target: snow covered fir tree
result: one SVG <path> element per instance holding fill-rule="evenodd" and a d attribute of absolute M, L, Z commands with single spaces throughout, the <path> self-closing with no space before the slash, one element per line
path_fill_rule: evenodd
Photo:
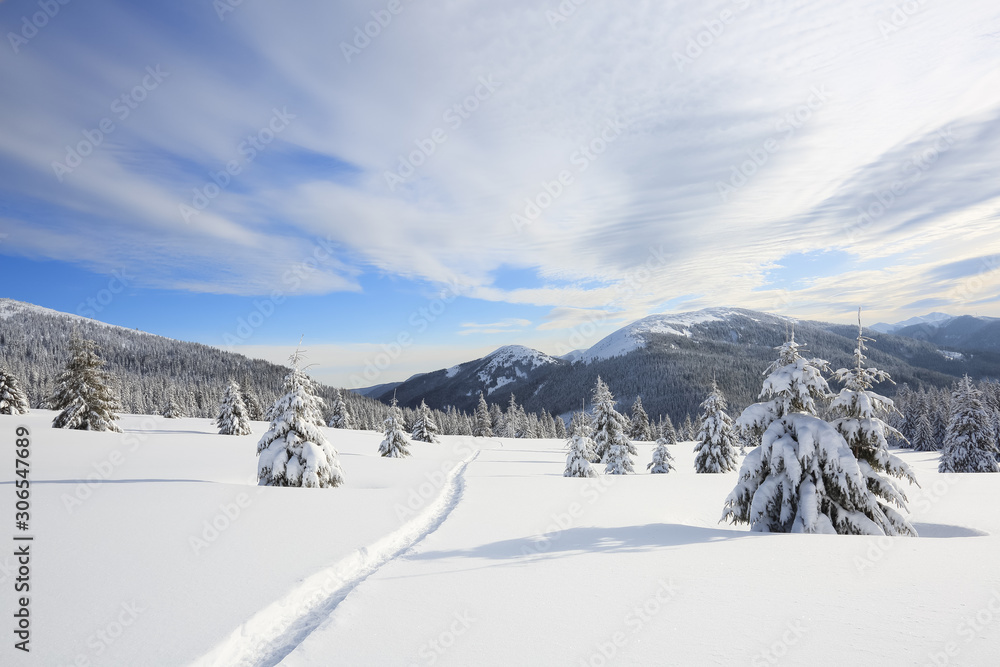
<path fill-rule="evenodd" d="M 0 364 L 0 415 L 20 415 L 29 413 L 29 404 L 27 396 L 14 375 L 8 371 L 4 365 Z"/>
<path fill-rule="evenodd" d="M 342 389 L 338 389 L 334 398 L 330 417 L 328 421 L 328 426 L 337 429 L 353 429 L 350 413 L 344 397 Z"/>
<path fill-rule="evenodd" d="M 673 462 L 673 457 L 668 448 L 668 436 L 662 435 L 656 440 L 656 446 L 653 452 L 652 461 L 646 466 L 651 474 L 665 474 L 675 469 Z"/>
<path fill-rule="evenodd" d="M 438 437 L 439 429 L 433 418 L 432 414 L 425 401 L 422 400 L 418 409 L 418 414 L 413 426 L 412 435 L 412 440 L 417 441 L 431 443 L 439 443 Z"/>
<path fill-rule="evenodd" d="M 626 434 L 627 422 L 623 415 L 617 412 L 613 395 L 607 385 L 598 376 L 593 393 L 593 404 L 591 424 L 596 455 L 599 461 L 605 464 L 605 474 L 630 474 L 634 472 L 634 463 L 632 457 L 637 451 Z"/>
<path fill-rule="evenodd" d="M 903 535 L 916 536 L 916 531 L 896 509 L 906 510 L 906 495 L 895 480 L 903 480 L 916 485 L 915 476 L 908 465 L 890 452 L 887 439 L 891 434 L 900 435 L 884 420 L 895 412 L 894 402 L 871 389 L 875 384 L 892 381 L 888 373 L 873 367 L 866 367 L 866 343 L 872 340 L 864 336 L 859 312 L 858 332 L 853 369 L 841 368 L 834 373 L 834 378 L 844 385 L 830 406 L 830 414 L 835 417 L 832 424 L 844 439 L 857 461 L 868 490 L 875 500 L 878 512 L 866 506 L 861 510 L 889 536 Z"/>
<path fill-rule="evenodd" d="M 344 482 L 344 475 L 339 463 L 336 449 L 329 443 L 315 419 L 316 397 L 310 394 L 311 381 L 299 367 L 302 354 L 297 351 L 290 357 L 291 369 L 284 380 L 285 393 L 275 403 L 271 411 L 273 415 L 269 428 L 259 442 L 257 448 L 259 486 L 326 488 L 341 486 Z"/>
<path fill-rule="evenodd" d="M 952 395 L 952 409 L 940 455 L 939 472 L 946 473 L 965 473 L 1000 472 L 998 465 L 998 445 L 991 413 L 983 406 L 982 393 L 972 383 L 967 374 L 958 383 Z"/>
<path fill-rule="evenodd" d="M 697 473 L 718 473 L 736 470 L 738 466 L 737 448 L 739 444 L 734 430 L 733 421 L 726 412 L 726 401 L 714 380 L 711 391 L 701 406 L 702 410 L 699 420 L 702 428 L 696 436 L 697 443 L 694 449 L 696 453 L 694 464 Z"/>
<path fill-rule="evenodd" d="M 916 426 L 913 430 L 909 443 L 914 451 L 923 452 L 935 451 L 939 449 L 934 428 L 929 417 L 926 413 L 922 413 L 917 420 Z M 903 439 L 902 433 L 896 439 Z"/>
<path fill-rule="evenodd" d="M 70 340 L 70 359 L 64 371 L 57 379 L 56 389 L 49 401 L 52 408 L 59 411 L 52 424 L 56 428 L 97 431 L 121 431 L 116 422 L 118 418 L 114 412 L 117 408 L 117 400 L 112 392 L 110 379 L 103 369 L 104 362 L 97 353 L 95 343 L 74 334 Z"/>
<path fill-rule="evenodd" d="M 596 477 L 597 473 L 592 467 L 591 462 L 594 452 L 594 443 L 590 436 L 590 428 L 581 412 L 573 415 L 569 437 L 567 444 L 569 450 L 567 455 L 564 476 L 569 477 Z"/>
<path fill-rule="evenodd" d="M 252 433 L 249 415 L 238 383 L 231 380 L 227 387 L 219 409 L 219 413 L 216 420 L 216 424 L 219 428 L 219 433 L 223 435 L 248 435 Z"/>
<path fill-rule="evenodd" d="M 185 411 L 178 400 L 175 390 L 171 389 L 168 393 L 168 397 L 162 413 L 162 417 L 173 419 L 182 418 L 187 416 Z"/>
<path fill-rule="evenodd" d="M 631 439 L 637 441 L 648 441 L 653 440 L 652 432 L 648 415 L 645 410 L 642 403 L 641 397 L 637 397 L 631 408 L 631 417 L 628 434 Z"/>
<path fill-rule="evenodd" d="M 404 427 L 402 413 L 398 406 L 397 400 L 393 398 L 389 413 L 384 423 L 384 437 L 379 447 L 379 452 L 382 457 L 395 458 L 401 458 L 410 456 L 408 439 Z"/>
<path fill-rule="evenodd" d="M 474 416 L 474 423 L 472 435 L 475 437 L 493 437 L 493 433 L 492 422 L 489 409 L 482 392 L 480 392 L 478 402 Z"/>
<path fill-rule="evenodd" d="M 779 358 L 768 368 L 760 398 L 765 399 L 746 408 L 737 421 L 737 427 L 763 430 L 760 446 L 748 453 L 741 467 L 737 485 L 726 499 L 722 519 L 738 523 L 748 523 L 753 531 L 774 532 L 884 535 L 895 523 L 884 514 L 876 496 L 869 491 L 867 479 L 844 437 L 835 427 L 816 416 L 817 402 L 830 396 L 829 388 L 821 372 L 829 366 L 821 359 L 807 360 L 801 356 L 794 335 L 778 348 Z"/>

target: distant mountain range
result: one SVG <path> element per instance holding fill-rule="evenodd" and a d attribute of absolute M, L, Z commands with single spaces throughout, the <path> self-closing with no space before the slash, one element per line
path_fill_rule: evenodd
<path fill-rule="evenodd" d="M 465 411 L 473 408 L 481 390 L 490 402 L 506 403 L 512 393 L 527 410 L 567 414 L 587 399 L 598 374 L 606 380 L 619 401 L 619 409 L 627 409 L 638 395 L 652 415 L 669 414 L 676 420 L 695 413 L 715 376 L 736 411 L 754 400 L 761 387 L 762 373 L 775 356 L 774 350 L 794 327 L 795 339 L 807 345 L 806 354 L 827 359 L 834 369 L 850 365 L 858 328 L 822 322 L 804 321 L 738 308 L 715 308 L 688 313 L 649 316 L 619 329 L 585 350 L 578 350 L 558 358 L 518 345 L 504 346 L 486 357 L 367 390 L 367 395 L 387 402 L 394 393 L 403 405 L 414 405 L 424 398 L 433 407 L 452 405 Z M 978 377 L 1000 377 L 1000 329 L 993 328 L 1000 321 L 933 314 L 922 319 L 878 327 L 893 329 L 894 334 L 867 330 L 877 341 L 870 344 L 870 363 L 891 373 L 895 381 L 913 386 L 947 386 L 964 373 Z M 892 395 L 897 386 L 889 384 L 879 390 Z M 924 330 L 935 332 L 935 336 L 921 337 Z"/>

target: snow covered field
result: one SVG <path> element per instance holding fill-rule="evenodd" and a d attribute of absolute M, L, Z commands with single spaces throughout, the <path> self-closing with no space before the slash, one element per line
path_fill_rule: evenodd
<path fill-rule="evenodd" d="M 32 594 L 33 632 L 31 655 L 3 648 L 3 665 L 405 665 L 806 664 L 993 665 L 1000 650 L 1000 554 L 1000 475 L 940 475 L 936 453 L 896 452 L 914 468 L 923 488 L 910 490 L 912 520 L 921 538 L 878 538 L 811 535 L 761 535 L 717 522 L 737 474 L 695 475 L 690 442 L 672 447 L 678 470 L 668 475 L 564 479 L 562 441 L 443 438 L 440 445 L 414 443 L 412 459 L 378 458 L 378 432 L 326 431 L 339 452 L 347 483 L 336 490 L 255 487 L 255 445 L 266 425 L 256 422 L 251 436 L 219 436 L 208 420 L 123 415 L 123 434 L 64 431 L 48 427 L 54 413 L 40 410 L 23 417 L 0 416 L 0 439 L 13 447 L 15 426 L 26 424 L 32 431 Z M 3 615 L 13 614 L 14 550 L 5 547 L 0 558 Z M 13 515 L 13 459 L 0 471 L 0 508 Z M 644 472 L 653 446 L 640 444 L 636 469 Z"/>

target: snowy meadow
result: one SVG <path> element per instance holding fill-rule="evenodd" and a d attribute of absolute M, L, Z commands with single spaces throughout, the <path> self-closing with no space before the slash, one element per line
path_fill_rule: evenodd
<path fill-rule="evenodd" d="M 257 487 L 255 446 L 268 425 L 255 421 L 250 436 L 220 436 L 211 420 L 125 415 L 118 434 L 51 429 L 52 411 L 36 410 L 21 416 L 0 416 L 5 439 L 13 439 L 15 425 L 26 425 L 34 436 L 35 576 L 35 651 L 13 664 L 78 665 L 323 665 L 692 664 L 989 664 L 1000 641 L 1000 575 L 990 565 L 1000 557 L 1000 520 L 990 506 L 1000 490 L 998 475 L 939 474 L 937 453 L 895 452 L 913 468 L 921 486 L 910 491 L 910 518 L 920 538 L 761 534 L 719 523 L 724 499 L 737 483 L 737 473 L 695 474 L 693 442 L 670 445 L 677 469 L 666 475 L 638 474 L 587 479 L 563 477 L 566 454 L 563 441 L 442 436 L 440 444 L 412 443 L 411 458 L 381 458 L 378 432 L 324 429 L 340 456 L 346 483 L 335 490 Z M 637 463 L 652 460 L 653 443 L 637 443 Z M 0 560 L 4 580 L 17 575 L 13 556 Z M 12 498 L 12 478 L 2 484 Z"/>

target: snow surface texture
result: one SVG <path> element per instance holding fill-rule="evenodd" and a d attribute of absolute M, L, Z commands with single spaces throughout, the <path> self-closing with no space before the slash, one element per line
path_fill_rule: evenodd
<path fill-rule="evenodd" d="M 121 416 L 122 434 L 51 429 L 52 410 L 0 418 L 0 440 L 12 443 L 16 426 L 25 423 L 33 434 L 34 628 L 32 654 L 19 657 L 7 646 L 0 663 L 16 666 L 91 664 L 128 667 L 206 664 L 230 654 L 258 665 L 429 665 L 600 664 L 601 647 L 615 652 L 608 664 L 771 664 L 765 654 L 778 645 L 782 665 L 928 664 L 953 643 L 951 664 L 994 665 L 1000 624 L 973 621 L 1000 603 L 1000 569 L 983 565 L 1000 561 L 1000 516 L 992 509 L 1000 490 L 1000 475 L 939 474 L 936 454 L 892 450 L 913 468 L 923 487 L 910 492 L 911 517 L 921 538 L 764 535 L 717 523 L 722 501 L 738 480 L 736 473 L 697 475 L 691 441 L 669 446 L 678 468 L 668 474 L 564 478 L 565 441 L 479 439 L 444 436 L 440 445 L 413 443 L 413 457 L 388 460 L 377 455 L 381 433 L 323 429 L 340 453 L 347 482 L 336 490 L 257 487 L 253 446 L 268 425 L 254 421 L 254 436 L 220 436 L 209 419 Z M 142 610 L 110 645 L 97 639 L 122 613 L 124 604 Z M 10 587 L 16 559 L 0 553 L 0 586 Z M 13 499 L 10 465 L 0 474 L 0 496 Z M 639 442 L 638 461 L 651 461 L 654 445 Z M 0 613 L 12 618 L 12 595 L 2 595 Z M 86 496 L 68 510 L 63 497 L 74 497 Z M 87 487 L 87 475 L 108 481 Z M 718 641 L 716 627 L 726 627 L 726 641 Z M 208 543 L 195 552 L 193 537 Z"/>

